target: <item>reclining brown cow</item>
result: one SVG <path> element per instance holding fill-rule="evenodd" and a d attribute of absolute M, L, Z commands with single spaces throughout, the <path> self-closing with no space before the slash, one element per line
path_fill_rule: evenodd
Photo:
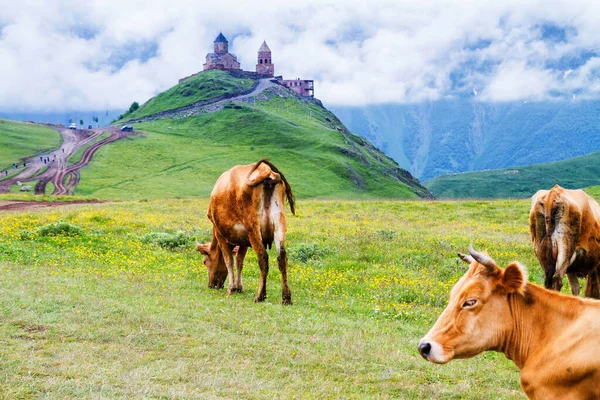
<path fill-rule="evenodd" d="M 594 199 L 581 190 L 568 190 L 556 185 L 550 190 L 540 190 L 533 196 L 530 214 L 530 230 L 536 256 L 545 272 L 545 287 L 560 291 L 565 272 L 571 285 L 572 294 L 578 295 L 580 290 L 579 277 L 588 277 L 585 292 L 586 297 L 600 298 L 600 287 L 598 283 L 598 273 L 597 269 L 600 264 L 600 207 Z"/>
<path fill-rule="evenodd" d="M 514 261 L 502 270 L 489 256 L 476 252 L 470 247 L 470 256 L 460 255 L 462 259 L 470 264 L 469 271 L 453 286 L 447 306 L 431 329 L 418 345 L 419 352 L 427 360 L 435 363 L 444 364 L 454 359 L 469 358 L 487 350 L 499 351 L 514 362 L 520 371 L 522 389 L 530 399 L 600 399 L 600 335 L 600 301 L 562 295 L 527 282 L 527 277 L 524 267 Z"/>
<path fill-rule="evenodd" d="M 212 288 L 223 288 L 226 277 L 229 276 L 228 294 L 242 291 L 242 275 L 243 263 L 248 247 L 252 247 L 257 254 L 260 271 L 260 280 L 255 302 L 265 301 L 266 295 L 266 283 L 268 271 L 268 256 L 267 249 L 275 242 L 278 264 L 282 278 L 282 304 L 292 304 L 291 292 L 287 282 L 287 257 L 285 247 L 285 236 L 287 225 L 284 209 L 286 197 L 294 215 L 295 203 L 291 187 L 282 173 L 269 161 L 263 159 L 254 164 L 234 167 L 222 174 L 217 181 L 211 194 L 207 216 L 213 224 L 212 242 L 205 244 L 197 244 L 197 248 L 204 256 L 204 262 L 208 270 L 208 286 Z M 238 246 L 237 254 L 233 249 Z"/>

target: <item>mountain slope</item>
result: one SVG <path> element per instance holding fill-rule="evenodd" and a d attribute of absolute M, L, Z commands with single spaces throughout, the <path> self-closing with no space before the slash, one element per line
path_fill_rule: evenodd
<path fill-rule="evenodd" d="M 61 136 L 57 131 L 41 125 L 20 122 L 0 119 L 0 169 L 4 170 L 11 166 L 15 162 L 19 162 L 22 158 L 32 156 L 46 150 L 54 149 L 59 147 L 61 142 Z"/>
<path fill-rule="evenodd" d="M 289 89 L 274 84 L 253 98 L 245 98 L 239 102 L 228 102 L 208 111 L 201 109 L 195 115 L 183 117 L 174 114 L 171 118 L 151 119 L 135 125 L 135 129 L 143 133 L 137 137 L 112 144 L 99 150 L 92 164 L 81 172 L 81 180 L 75 194 L 117 199 L 134 198 L 152 198 L 186 196 L 208 196 L 218 176 L 224 171 L 237 164 L 248 164 L 267 157 L 284 172 L 298 197 L 361 198 L 407 198 L 430 197 L 430 193 L 417 180 L 361 137 L 350 133 L 334 115 L 323 107 L 317 99 L 296 97 Z"/>
<path fill-rule="evenodd" d="M 570 189 L 584 188 L 600 184 L 600 151 L 591 154 L 557 162 L 537 164 L 506 169 L 484 171 L 447 175 L 438 177 L 425 182 L 424 184 L 436 197 L 445 198 L 526 198 L 532 196 L 538 189 L 548 189 L 557 184 Z"/>
<path fill-rule="evenodd" d="M 527 102 L 521 103 L 489 104 L 461 98 L 411 105 L 382 105 L 363 107 L 333 107 L 332 109 L 351 130 L 365 137 L 417 177 L 423 180 L 450 173 L 502 168 L 538 163 L 558 161 L 600 150 L 600 101 L 560 101 L 540 103 Z"/>
<path fill-rule="evenodd" d="M 223 71 L 215 70 L 210 70 L 198 74 L 189 78 L 182 82 L 150 99 L 136 110 L 131 113 L 126 113 L 123 117 L 124 120 L 128 120 L 142 117 L 168 110 L 174 109 L 221 96 L 233 95 L 247 91 L 253 86 L 254 81 L 250 79 L 245 79 L 235 78 Z"/>

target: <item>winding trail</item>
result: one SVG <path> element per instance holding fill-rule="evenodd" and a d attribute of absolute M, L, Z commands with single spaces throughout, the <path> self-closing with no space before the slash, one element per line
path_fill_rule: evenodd
<path fill-rule="evenodd" d="M 228 95 L 221 96 L 211 99 L 194 103 L 186 106 L 168 110 L 142 117 L 126 120 L 125 122 L 129 124 L 143 122 L 172 117 L 184 117 L 198 114 L 204 112 L 216 112 L 223 108 L 224 106 L 233 102 L 243 102 L 258 96 L 265 90 L 275 86 L 281 86 L 274 82 L 272 78 L 263 78 L 255 81 L 255 83 L 249 91 L 240 93 L 232 96 Z"/>
<path fill-rule="evenodd" d="M 13 176 L 0 181 L 0 193 L 9 193 L 11 187 L 17 184 L 37 181 L 34 191 L 35 194 L 46 194 L 47 183 L 52 183 L 54 187 L 52 195 L 62 195 L 73 194 L 80 179 L 79 170 L 89 164 L 97 150 L 107 144 L 133 134 L 132 132 L 123 132 L 114 127 L 85 130 L 75 130 L 60 128 L 54 128 L 63 136 L 63 144 L 59 149 L 49 153 L 36 155 L 22 160 L 27 166 Z M 85 149 L 80 161 L 70 166 L 68 160 L 82 148 L 93 142 L 106 132 L 110 133 L 110 136 L 95 143 Z"/>

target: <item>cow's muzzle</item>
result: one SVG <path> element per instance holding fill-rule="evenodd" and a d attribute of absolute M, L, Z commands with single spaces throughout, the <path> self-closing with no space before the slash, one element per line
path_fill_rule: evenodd
<path fill-rule="evenodd" d="M 431 344 L 427 342 L 423 343 L 419 343 L 418 348 L 419 353 L 420 353 L 423 358 L 428 359 L 429 356 L 431 351 Z"/>

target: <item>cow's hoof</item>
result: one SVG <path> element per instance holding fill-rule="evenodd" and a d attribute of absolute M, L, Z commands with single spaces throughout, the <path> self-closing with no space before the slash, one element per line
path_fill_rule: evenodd
<path fill-rule="evenodd" d="M 255 297 L 254 301 L 255 303 L 259 303 L 265 301 L 266 297 L 267 296 L 259 296 Z"/>
<path fill-rule="evenodd" d="M 229 295 L 237 293 L 242 293 L 243 291 L 241 287 L 237 288 L 238 287 L 230 289 L 229 288 L 228 293 Z"/>
<path fill-rule="evenodd" d="M 563 284 L 562 279 L 563 278 L 557 277 L 556 276 L 553 278 L 552 289 L 560 292 Z"/>
<path fill-rule="evenodd" d="M 283 298 L 282 301 L 282 305 L 293 305 L 293 302 L 291 298 Z"/>

